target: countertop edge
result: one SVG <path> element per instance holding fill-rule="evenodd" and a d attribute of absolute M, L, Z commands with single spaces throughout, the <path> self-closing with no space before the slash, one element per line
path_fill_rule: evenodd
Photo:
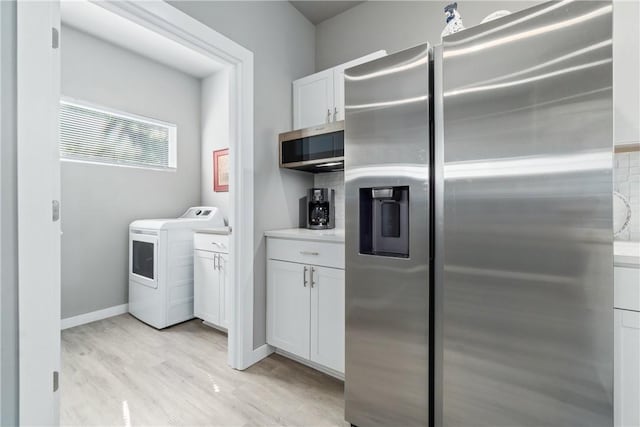
<path fill-rule="evenodd" d="M 265 237 L 274 238 L 293 240 L 310 241 L 330 243 L 344 244 L 344 235 L 313 235 L 311 229 L 308 234 L 296 234 L 296 231 L 301 229 L 282 229 L 280 230 L 268 230 L 263 233 Z"/>
<path fill-rule="evenodd" d="M 207 228 L 201 229 L 193 229 L 194 233 L 208 234 L 225 235 L 229 235 L 231 234 L 231 230 L 227 227 L 223 228 L 221 228 L 215 229 L 217 228 L 205 229 Z"/>

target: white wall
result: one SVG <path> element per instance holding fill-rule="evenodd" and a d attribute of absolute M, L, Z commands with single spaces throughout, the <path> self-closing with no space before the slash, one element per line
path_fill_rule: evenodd
<path fill-rule="evenodd" d="M 337 172 L 320 173 L 314 175 L 314 187 L 334 189 L 335 193 L 335 203 L 334 207 L 335 217 L 335 226 L 339 229 L 344 229 L 345 225 L 345 194 L 344 173 L 342 170 Z"/>
<path fill-rule="evenodd" d="M 0 174 L 0 338 L 0 426 L 18 425 L 18 322 L 17 229 L 16 125 L 16 32 L 16 3 L 12 1 L 0 1 Z"/>
<path fill-rule="evenodd" d="M 128 302 L 128 224 L 135 219 L 148 218 L 177 217 L 189 207 L 200 204 L 200 83 L 198 79 L 63 25 L 61 35 L 62 95 L 72 97 L 119 110 L 178 124 L 177 159 L 178 163 L 176 172 L 69 162 L 61 162 L 62 198 L 62 313 L 63 318 L 122 304 Z"/>
<path fill-rule="evenodd" d="M 445 24 L 444 8 L 450 1 L 367 1 L 332 18 L 318 24 L 316 31 L 316 70 L 323 70 L 380 49 L 385 49 L 390 53 L 426 42 L 437 45 L 440 41 L 440 35 Z M 468 27 L 479 24 L 484 17 L 497 10 L 504 9 L 514 12 L 541 3 L 541 1 L 520 0 L 510 1 L 497 1 L 470 0 L 457 2 L 464 25 Z"/>
<path fill-rule="evenodd" d="M 204 2 L 200 1 L 176 1 L 172 5 L 254 52 L 254 189 L 255 193 L 254 208 L 255 255 L 254 260 L 254 347 L 264 344 L 266 337 L 266 261 L 265 240 L 263 234 L 265 230 L 298 226 L 298 199 L 306 194 L 306 189 L 313 185 L 312 174 L 278 169 L 277 133 L 292 130 L 292 81 L 314 72 L 315 27 L 288 2 L 284 1 L 231 2 L 227 1 Z"/>
<path fill-rule="evenodd" d="M 623 240 L 640 241 L 640 152 L 630 152 L 628 153 L 616 153 L 614 161 L 614 190 L 622 194 L 629 202 L 632 214 L 628 228 L 614 239 L 618 240 Z"/>
<path fill-rule="evenodd" d="M 230 123 L 229 109 L 230 91 L 230 75 L 228 70 L 222 70 L 202 80 L 201 93 L 201 122 L 202 136 L 201 159 L 201 195 L 202 205 L 219 207 L 222 212 L 227 223 L 229 218 L 229 192 L 214 192 L 213 187 L 213 151 L 228 148 Z"/>

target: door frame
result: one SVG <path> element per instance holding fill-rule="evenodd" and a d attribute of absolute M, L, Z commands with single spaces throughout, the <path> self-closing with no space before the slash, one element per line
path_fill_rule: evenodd
<path fill-rule="evenodd" d="M 229 279 L 235 283 L 232 299 L 234 310 L 228 330 L 228 363 L 232 368 L 243 370 L 270 354 L 272 350 L 266 345 L 253 349 L 254 284 L 253 262 L 254 258 L 254 69 L 253 52 L 170 5 L 162 1 L 142 2 L 125 0 L 116 2 L 95 2 L 101 7 L 181 44 L 224 63 L 230 68 L 230 183 L 232 190 L 229 217 L 233 229 L 230 236 Z M 51 300 L 37 292 L 43 287 L 27 274 L 19 278 L 20 298 L 19 312 L 20 368 L 20 408 L 21 422 L 29 419 L 28 414 L 40 405 L 43 397 L 23 392 L 33 385 L 33 376 L 29 369 L 29 361 L 39 360 L 44 366 L 43 353 L 37 351 L 37 343 L 44 339 L 60 341 L 60 318 L 45 320 L 58 326 L 54 338 L 51 331 L 33 329 L 38 304 L 50 304 Z M 18 2 L 18 70 L 28 70 L 27 55 L 22 54 L 34 35 L 51 34 L 51 27 L 60 29 L 60 15 L 52 15 L 50 23 L 38 21 L 37 5 L 42 3 Z M 19 205 L 25 208 L 19 216 L 19 243 L 28 242 L 29 233 L 46 232 L 39 224 L 29 227 L 26 207 L 33 204 L 50 206 L 52 199 L 43 200 L 41 194 L 29 193 L 25 186 L 18 186 Z M 32 160 L 38 157 L 38 153 L 28 147 L 34 136 L 29 131 L 35 128 L 31 120 L 18 118 L 18 152 L 23 156 L 18 162 L 18 175 L 33 173 Z M 19 254 L 20 272 L 37 272 L 41 262 L 28 255 L 26 246 Z M 18 107 L 43 100 L 37 91 L 18 85 Z M 60 260 L 60 245 L 46 249 L 42 256 Z M 59 0 L 48 2 L 51 8 L 59 11 Z M 59 277 L 54 289 L 59 303 L 60 284 Z M 49 86 L 59 85 L 59 73 L 57 79 L 46 80 Z M 49 141 L 57 141 L 57 129 L 49 134 Z M 49 167 L 59 168 L 59 161 L 52 158 Z M 50 357 L 58 359 L 53 363 L 59 371 L 59 353 Z M 57 121 L 57 110 L 47 112 L 55 115 Z M 40 60 L 49 61 L 41 54 Z"/>

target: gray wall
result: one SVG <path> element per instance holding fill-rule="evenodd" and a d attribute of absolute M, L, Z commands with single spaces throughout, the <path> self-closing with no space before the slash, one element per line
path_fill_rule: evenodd
<path fill-rule="evenodd" d="M 202 79 L 201 104 L 201 126 L 202 130 L 201 165 L 202 169 L 201 178 L 201 202 L 203 206 L 214 206 L 220 209 L 227 223 L 229 218 L 229 192 L 216 192 L 213 188 L 213 151 L 228 148 L 229 144 L 230 116 L 229 111 L 230 89 L 230 75 L 229 70 L 222 70 Z"/>
<path fill-rule="evenodd" d="M 16 124 L 16 88 L 16 9 L 14 1 L 0 1 L 0 160 L 0 328 L 0 425 L 5 426 L 17 425 L 18 421 L 18 314 L 17 310 L 18 300 L 17 257 L 17 217 Z"/>
<path fill-rule="evenodd" d="M 254 175 L 255 205 L 254 216 L 255 246 L 254 269 L 254 347 L 264 344 L 266 335 L 265 318 L 266 298 L 265 288 L 266 276 L 265 241 L 263 234 L 264 230 L 298 226 L 298 200 L 313 183 L 312 175 L 294 171 L 280 170 L 277 161 L 277 134 L 292 129 L 292 81 L 314 72 L 314 26 L 286 1 L 232 2 L 218 2 L 178 1 L 171 4 L 250 50 L 254 53 Z"/>
<path fill-rule="evenodd" d="M 451 1 L 368 1 L 319 24 L 316 29 L 316 70 L 323 70 L 380 49 L 385 49 L 390 53 L 428 41 L 432 44 L 439 44 L 440 36 L 445 24 L 443 8 Z M 479 24 L 484 17 L 497 10 L 504 9 L 514 12 L 542 2 L 539 1 L 458 1 L 459 10 L 465 27 Z"/>
<path fill-rule="evenodd" d="M 190 206 L 200 203 L 200 80 L 161 64 L 63 25 L 61 43 L 62 95 L 129 112 L 178 124 L 177 158 L 178 166 L 176 172 L 70 162 L 61 162 L 62 210 L 62 318 L 68 317 L 126 303 L 128 299 L 128 225 L 133 220 L 143 218 L 177 217 Z"/>

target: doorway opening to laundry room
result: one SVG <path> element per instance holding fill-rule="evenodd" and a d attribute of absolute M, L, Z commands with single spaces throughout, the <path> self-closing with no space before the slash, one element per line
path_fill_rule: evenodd
<path fill-rule="evenodd" d="M 232 313 L 229 241 L 230 189 L 229 185 L 230 93 L 230 68 L 220 61 L 191 49 L 89 1 L 61 2 L 61 81 L 60 132 L 62 227 L 61 249 L 61 424 L 90 424 L 96 420 L 112 426 L 133 415 L 136 422 L 153 425 L 165 422 L 166 414 L 180 413 L 170 395 L 178 394 L 190 400 L 202 392 L 196 385 L 184 379 L 209 375 L 215 386 L 228 366 L 227 334 Z"/>
<path fill-rule="evenodd" d="M 166 4 L 159 3 L 62 1 L 58 26 L 52 4 L 18 6 L 19 44 L 49 16 L 54 16 L 52 46 L 60 52 L 58 65 L 48 54 L 41 62 L 60 72 L 60 99 L 54 100 L 60 149 L 53 168 L 60 167 L 60 198 L 53 187 L 54 221 L 61 225 L 61 313 L 57 319 L 49 319 L 47 310 L 35 314 L 31 307 L 43 306 L 34 282 L 20 281 L 20 420 L 26 424 L 118 424 L 132 418 L 143 424 L 165 424 L 167 414 L 185 413 L 184 402 L 219 392 L 232 368 L 243 369 L 252 364 L 252 331 L 244 325 L 251 324 L 253 277 L 250 269 L 235 260 L 253 260 L 253 208 L 252 53 Z M 56 340 L 47 334 L 51 348 L 44 348 L 34 327 L 36 320 L 62 324 L 60 367 L 56 367 Z M 42 378 L 30 372 L 30 366 L 49 364 L 48 353 L 41 350 L 51 350 L 54 386 L 43 388 Z M 25 91 L 19 92 L 19 111 L 33 101 Z M 30 195 L 19 188 L 19 204 L 28 205 Z M 18 162 L 23 177 L 31 177 L 28 163 Z M 21 267 L 32 268 L 24 256 Z M 52 249 L 51 259 L 56 259 L 57 248 Z M 20 241 L 25 251 L 29 241 Z"/>

